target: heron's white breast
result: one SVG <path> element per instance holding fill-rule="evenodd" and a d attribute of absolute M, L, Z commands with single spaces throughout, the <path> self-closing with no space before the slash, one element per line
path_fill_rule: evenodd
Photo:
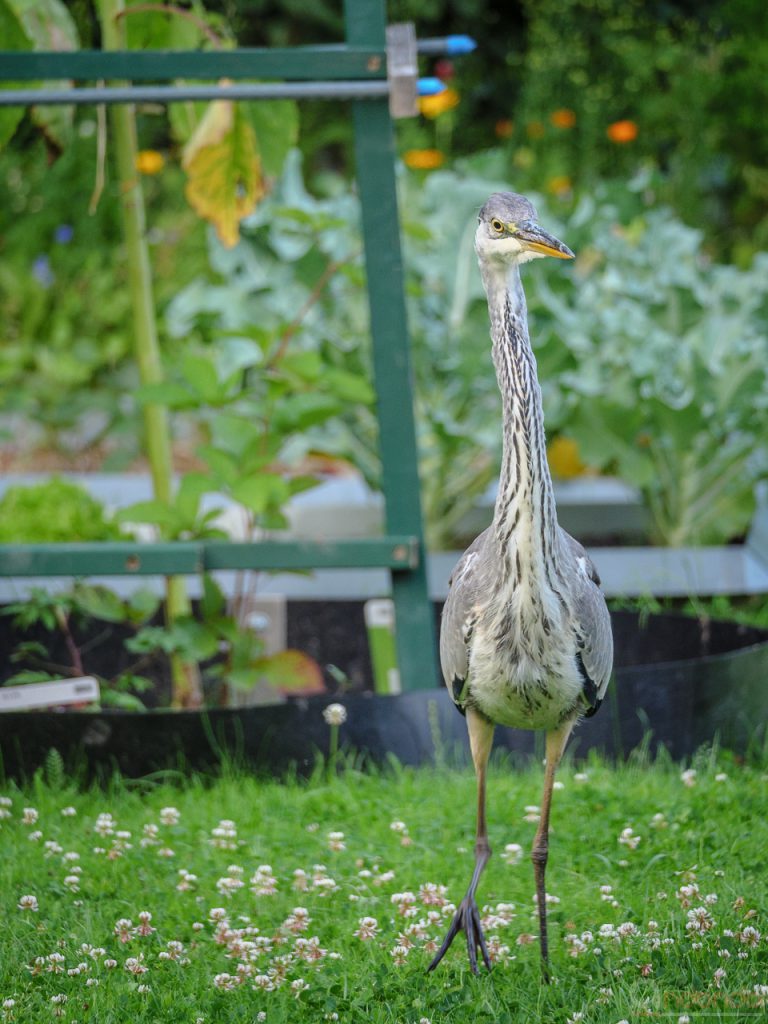
<path fill-rule="evenodd" d="M 472 639 L 468 676 L 471 699 L 486 716 L 498 724 L 517 728 L 548 729 L 559 725 L 578 701 L 583 682 L 577 667 L 575 639 L 555 594 L 540 591 L 538 602 L 532 602 L 524 587 L 519 587 L 510 601 L 500 601 L 490 614 L 480 616 Z M 549 626 L 545 630 L 544 616 Z"/>

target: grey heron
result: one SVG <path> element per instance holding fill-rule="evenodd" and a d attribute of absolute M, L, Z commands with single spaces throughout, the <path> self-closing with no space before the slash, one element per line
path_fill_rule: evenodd
<path fill-rule="evenodd" d="M 523 196 L 508 192 L 492 194 L 479 213 L 475 247 L 488 302 L 493 359 L 503 403 L 503 443 L 500 482 L 491 525 L 470 545 L 453 572 L 441 622 L 440 655 L 443 675 L 458 709 L 465 714 L 477 782 L 477 815 L 474 871 L 466 893 L 428 970 L 436 968 L 459 931 L 465 932 L 471 969 L 477 974 L 479 948 L 486 968 L 492 967 L 475 898 L 478 882 L 491 854 L 486 825 L 486 774 L 495 725 L 546 731 L 546 765 L 540 817 L 532 848 L 543 975 L 548 980 L 548 945 L 545 877 L 551 800 L 555 773 L 574 725 L 582 717 L 594 714 L 602 702 L 612 670 L 613 648 L 610 620 L 595 567 L 583 547 L 559 526 L 546 454 L 541 393 L 528 331 L 526 303 L 520 276 L 520 265 L 537 257 L 574 258 L 569 248 L 538 225 L 535 207 Z"/>

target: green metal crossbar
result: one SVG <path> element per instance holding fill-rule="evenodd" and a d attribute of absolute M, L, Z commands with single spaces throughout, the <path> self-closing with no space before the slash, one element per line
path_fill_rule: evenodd
<path fill-rule="evenodd" d="M 387 534 L 376 539 L 330 542 L 206 542 L 31 545 L 0 545 L 0 576 L 173 575 L 223 569 L 387 568 L 390 572 L 396 613 L 398 659 L 403 690 L 432 687 L 437 677 L 432 610 L 428 597 L 419 489 L 408 336 L 394 168 L 395 152 L 387 91 L 379 87 L 387 81 L 386 27 L 383 0 L 345 0 L 346 42 L 336 46 L 184 52 L 0 52 L 0 82 L 120 80 L 164 83 L 176 79 L 272 79 L 289 82 L 349 84 L 353 117 L 357 179 L 361 199 L 363 240 L 366 263 Z M 6 103 L 20 100 L 19 88 L 13 86 L 1 91 Z M 45 102 L 45 87 L 33 99 L 22 93 L 25 102 Z M 74 103 L 84 90 L 73 88 L 70 93 Z"/>
<path fill-rule="evenodd" d="M 136 542 L 24 544 L 0 546 L 1 575 L 17 577 L 144 575 L 185 575 L 222 570 L 261 570 L 328 569 L 381 567 L 396 571 L 412 571 L 419 564 L 419 540 L 416 536 L 401 535 L 345 541 L 239 542 L 194 542 L 142 543 Z"/>
<path fill-rule="evenodd" d="M 284 81 L 329 80 L 367 80 L 386 79 L 386 52 L 382 36 L 372 45 L 347 45 L 287 48 L 248 48 L 212 51 L 128 51 L 0 52 L 0 76 L 4 81 L 58 80 L 93 81 L 97 80 L 166 81 L 176 79 L 276 79 Z"/>

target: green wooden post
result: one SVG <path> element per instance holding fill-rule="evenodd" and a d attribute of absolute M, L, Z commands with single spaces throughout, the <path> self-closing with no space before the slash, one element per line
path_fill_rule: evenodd
<path fill-rule="evenodd" d="M 412 534 L 419 538 L 421 554 L 418 568 L 408 573 L 392 572 L 393 595 L 395 603 L 398 658 L 403 691 L 432 687 L 438 679 L 435 651 L 433 617 L 427 589 L 410 365 L 394 163 L 395 151 L 387 98 L 380 100 L 352 101 L 355 142 L 356 176 L 361 199 L 363 234 L 367 275 L 382 468 L 382 485 L 386 503 L 387 532 Z M 345 0 L 346 34 L 349 45 L 381 48 L 385 39 L 385 12 L 382 0 Z"/>

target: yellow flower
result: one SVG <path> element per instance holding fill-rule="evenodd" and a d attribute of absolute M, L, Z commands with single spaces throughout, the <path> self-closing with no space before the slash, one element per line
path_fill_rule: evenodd
<path fill-rule="evenodd" d="M 577 444 L 573 439 L 560 435 L 552 440 L 547 448 L 547 454 L 549 465 L 553 474 L 562 479 L 566 479 L 582 475 L 587 468 L 580 458 Z"/>
<path fill-rule="evenodd" d="M 439 168 L 444 163 L 444 156 L 442 152 L 436 149 L 415 149 L 404 152 L 403 159 L 405 165 L 413 169 L 428 170 Z"/>
<path fill-rule="evenodd" d="M 154 150 L 142 150 L 137 153 L 135 164 L 136 169 L 139 173 L 147 175 L 154 175 L 160 172 L 164 166 L 165 160 L 162 154 Z"/>
<path fill-rule="evenodd" d="M 572 189 L 572 182 L 569 176 L 563 175 L 559 175 L 551 178 L 547 183 L 547 190 L 554 195 L 559 197 L 568 194 Z"/>
<path fill-rule="evenodd" d="M 418 102 L 420 111 L 425 117 L 432 119 L 449 110 L 454 108 L 458 105 L 460 98 L 458 92 L 452 88 L 446 88 L 441 92 L 434 95 L 421 97 Z"/>

